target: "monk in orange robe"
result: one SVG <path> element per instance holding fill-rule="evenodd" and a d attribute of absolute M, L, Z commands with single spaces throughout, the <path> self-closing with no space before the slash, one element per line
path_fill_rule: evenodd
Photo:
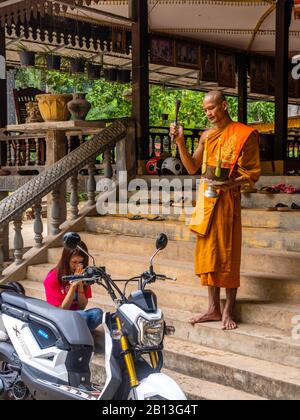
<path fill-rule="evenodd" d="M 254 185 L 258 180 L 261 174 L 259 148 L 259 136 L 257 132 L 244 124 L 232 122 L 228 112 L 228 105 L 225 97 L 220 91 L 214 91 L 207 94 L 203 104 L 204 110 L 213 128 L 206 131 L 202 135 L 197 149 L 192 157 L 185 147 L 184 131 L 182 127 L 171 126 L 170 133 L 175 137 L 179 150 L 182 162 L 191 175 L 196 174 L 202 166 L 204 152 L 206 148 L 207 165 L 216 167 L 218 158 L 221 151 L 222 167 L 230 169 L 230 181 L 217 189 L 218 198 L 208 198 L 203 194 L 207 188 L 205 181 L 201 184 L 196 211 L 196 215 L 192 219 L 190 229 L 197 234 L 195 257 L 195 270 L 204 286 L 208 286 L 209 294 L 209 307 L 206 313 L 197 315 L 189 321 L 192 325 L 212 321 L 222 321 L 222 329 L 227 330 L 237 329 L 237 325 L 233 318 L 234 310 L 238 288 L 240 287 L 240 277 L 242 238 L 241 205 L 241 185 L 246 184 Z M 220 294 L 221 288 L 225 288 L 227 299 L 223 314 L 221 310 Z"/>

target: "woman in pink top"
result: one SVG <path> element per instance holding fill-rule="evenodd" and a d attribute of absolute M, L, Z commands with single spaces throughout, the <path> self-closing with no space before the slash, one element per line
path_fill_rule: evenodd
<path fill-rule="evenodd" d="M 89 262 L 88 256 L 78 249 L 74 250 L 66 247 L 64 247 L 62 255 L 57 267 L 51 270 L 44 281 L 44 285 L 47 303 L 65 310 L 73 310 L 78 312 L 85 319 L 90 330 L 93 331 L 102 323 L 103 311 L 97 308 L 88 310 L 84 310 L 87 307 L 88 301 L 92 296 L 91 287 L 83 284 L 83 282 L 72 283 L 70 284 L 62 282 L 62 277 L 70 275 L 78 275 L 83 273 L 85 267 L 87 267 Z M 87 252 L 88 252 L 86 244 L 82 242 L 78 245 Z"/>

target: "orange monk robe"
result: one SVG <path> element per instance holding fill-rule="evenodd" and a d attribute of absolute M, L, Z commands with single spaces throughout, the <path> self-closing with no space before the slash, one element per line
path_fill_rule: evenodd
<path fill-rule="evenodd" d="M 212 200 L 206 198 L 203 194 L 197 198 L 204 204 L 204 211 L 207 216 L 199 227 L 200 234 L 197 234 L 195 256 L 195 273 L 201 277 L 202 285 L 223 288 L 240 288 L 240 274 L 242 241 L 241 198 L 240 186 L 236 188 L 228 191 L 219 191 L 219 198 L 212 204 Z M 220 136 L 223 144 L 222 151 L 222 167 L 230 167 L 232 177 L 246 176 L 251 184 L 257 182 L 261 174 L 259 147 L 259 137 L 257 132 L 240 123 L 232 123 L 223 130 L 218 130 L 211 135 L 208 140 L 208 166 L 216 166 Z"/>

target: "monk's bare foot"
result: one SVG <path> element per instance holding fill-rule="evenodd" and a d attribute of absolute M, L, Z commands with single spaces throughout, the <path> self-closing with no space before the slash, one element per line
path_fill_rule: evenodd
<path fill-rule="evenodd" d="M 190 325 L 194 325 L 198 323 L 214 322 L 221 321 L 222 319 L 222 317 L 221 312 L 217 311 L 211 311 L 204 314 L 200 314 L 195 316 L 189 320 Z"/>
<path fill-rule="evenodd" d="M 237 329 L 238 327 L 234 320 L 233 320 L 231 316 L 223 316 L 222 325 L 222 329 L 225 331 L 229 331 Z"/>

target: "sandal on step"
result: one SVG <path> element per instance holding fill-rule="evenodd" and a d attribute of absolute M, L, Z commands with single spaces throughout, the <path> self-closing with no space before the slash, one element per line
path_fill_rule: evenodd
<path fill-rule="evenodd" d="M 297 203 L 292 203 L 291 208 L 292 210 L 296 211 L 300 211 L 300 205 L 295 204 Z"/>
<path fill-rule="evenodd" d="M 278 203 L 276 206 L 278 211 L 285 212 L 293 211 L 288 207 L 289 206 L 282 203 Z"/>
<path fill-rule="evenodd" d="M 266 187 L 262 187 L 258 192 L 258 193 L 265 194 L 276 194 L 280 193 L 280 190 L 276 189 L 272 187 L 270 187 L 264 186 Z"/>
<path fill-rule="evenodd" d="M 148 218 L 147 220 L 151 222 L 161 221 L 165 221 L 166 219 L 161 216 L 157 216 L 153 218 Z"/>
<path fill-rule="evenodd" d="M 128 220 L 135 221 L 140 220 L 144 220 L 144 217 L 143 217 L 139 215 L 135 215 L 131 217 L 128 217 Z"/>

